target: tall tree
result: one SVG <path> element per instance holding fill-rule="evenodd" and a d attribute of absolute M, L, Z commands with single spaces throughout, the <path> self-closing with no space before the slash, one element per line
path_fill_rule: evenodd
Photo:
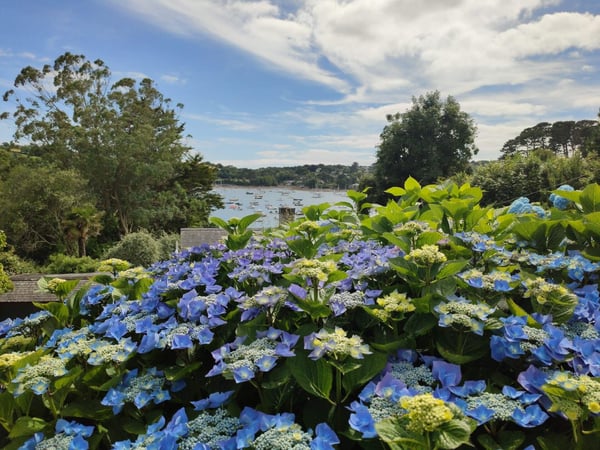
<path fill-rule="evenodd" d="M 86 244 L 90 237 L 97 236 L 100 232 L 102 228 L 101 221 L 103 214 L 94 207 L 89 205 L 73 208 L 62 221 L 63 230 L 68 244 L 74 241 L 77 245 L 77 253 L 79 257 L 83 257 L 87 256 Z"/>
<path fill-rule="evenodd" d="M 401 186 L 410 175 L 420 182 L 427 184 L 461 171 L 467 170 L 471 159 L 478 151 L 474 143 L 476 128 L 473 119 L 460 109 L 458 102 L 451 96 L 447 97 L 446 101 L 442 101 L 438 90 L 412 100 L 412 107 L 404 113 L 398 113 L 387 117 L 388 122 L 380 136 L 381 141 L 378 148 L 375 166 L 376 194 L 381 200 L 381 193 L 386 189 L 393 186 Z"/>
<path fill-rule="evenodd" d="M 585 156 L 591 149 L 595 148 L 595 137 L 599 132 L 598 122 L 593 120 L 582 120 L 578 121 L 558 121 L 553 123 L 545 122 L 541 122 L 534 126 L 526 128 L 515 137 L 507 141 L 503 146 L 501 150 L 502 158 L 507 158 L 517 154 L 527 156 L 535 151 L 542 149 L 550 149 L 557 155 L 566 157 L 570 157 L 574 155 L 579 151 Z"/>
<path fill-rule="evenodd" d="M 42 262 L 52 253 L 65 251 L 67 245 L 63 228 L 63 222 L 72 210 L 89 202 L 91 197 L 86 194 L 86 183 L 75 170 L 62 170 L 46 166 L 20 165 L 11 170 L 9 174 L 0 180 L 0 229 L 5 231 L 8 242 L 15 247 L 18 255 Z"/>
<path fill-rule="evenodd" d="M 27 139 L 33 143 L 40 155 L 53 161 L 63 169 L 76 169 L 88 183 L 96 197 L 98 209 L 104 211 L 107 224 L 113 221 L 121 236 L 141 227 L 148 228 L 152 225 L 152 203 L 157 193 L 173 188 L 178 168 L 191 149 L 183 143 L 184 126 L 179 121 L 177 113 L 183 105 L 172 107 L 170 99 L 164 97 L 156 88 L 152 80 L 144 79 L 139 82 L 130 78 L 123 78 L 112 84 L 110 71 L 102 60 L 88 61 L 85 56 L 66 53 L 55 60 L 54 66 L 46 65 L 41 69 L 26 66 L 16 78 L 15 89 L 5 93 L 4 100 L 16 99 L 16 109 L 12 115 L 16 128 L 15 139 Z M 205 171 L 208 184 L 213 184 L 216 175 L 213 171 Z M 172 195 L 190 195 L 186 190 L 173 189 Z M 21 96 L 26 91 L 34 96 Z"/>

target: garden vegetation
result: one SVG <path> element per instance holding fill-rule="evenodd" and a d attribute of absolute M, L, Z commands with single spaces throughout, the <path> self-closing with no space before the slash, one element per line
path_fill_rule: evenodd
<path fill-rule="evenodd" d="M 402 186 L 387 190 L 394 199 L 383 206 L 368 204 L 365 192 L 349 191 L 346 202 L 307 206 L 298 220 L 258 236 L 248 232 L 256 216 L 216 222 L 229 232 L 224 243 L 190 248 L 142 269 L 117 258 L 107 259 L 90 285 L 75 289 L 75 282 L 43 278 L 39 287 L 56 295 L 58 301 L 40 305 L 37 314 L 0 322 L 0 444 L 7 449 L 61 448 L 162 449 L 458 449 L 593 449 L 600 431 L 600 336 L 598 279 L 600 271 L 600 185 L 590 184 L 580 190 L 566 185 L 554 190 L 547 206 L 522 197 L 503 209 L 480 205 L 482 189 L 453 183 L 422 186 L 410 177 Z"/>

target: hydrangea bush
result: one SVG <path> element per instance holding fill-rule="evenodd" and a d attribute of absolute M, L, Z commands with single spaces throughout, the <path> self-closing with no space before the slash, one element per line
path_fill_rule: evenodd
<path fill-rule="evenodd" d="M 40 280 L 40 287 L 57 295 L 57 301 L 39 305 L 39 313 L 0 322 L 0 446 L 7 449 L 377 449 L 592 449 L 600 436 L 600 299 L 600 186 L 593 184 L 580 191 L 563 189 L 553 192 L 552 203 L 531 208 L 523 198 L 502 209 L 480 207 L 481 189 L 449 184 L 424 186 L 409 178 L 403 187 L 389 189 L 393 199 L 386 205 L 366 204 L 366 194 L 349 190 L 347 202 L 306 206 L 300 219 L 258 236 L 248 232 L 255 217 L 214 222 L 230 233 L 223 243 L 190 248 L 145 268 L 129 268 L 125 261 L 109 260 L 105 272 L 82 289 L 64 280 Z"/>

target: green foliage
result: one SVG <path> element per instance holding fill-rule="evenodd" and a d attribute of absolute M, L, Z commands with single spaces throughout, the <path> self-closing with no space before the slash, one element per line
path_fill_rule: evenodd
<path fill-rule="evenodd" d="M 89 238 L 99 235 L 102 228 L 102 219 L 104 212 L 98 211 L 93 205 L 84 205 L 84 206 L 73 208 L 62 221 L 63 230 L 66 236 L 67 244 L 71 244 L 75 243 L 77 248 L 77 256 L 82 257 L 87 256 L 86 246 Z"/>
<path fill-rule="evenodd" d="M 86 193 L 86 183 L 75 170 L 61 170 L 50 166 L 36 167 L 23 166 L 16 166 L 6 177 L 0 180 L 0 228 L 6 232 L 8 240 L 19 256 L 42 262 L 52 253 L 65 251 L 67 245 L 62 224 L 72 210 L 87 203 L 90 197 Z"/>
<path fill-rule="evenodd" d="M 141 266 L 145 267 L 150 265 L 158 260 L 160 251 L 159 245 L 155 237 L 147 231 L 141 231 L 127 234 L 116 244 L 107 250 L 104 256 L 104 259 L 116 258 L 128 261 L 135 266 Z"/>
<path fill-rule="evenodd" d="M 57 301 L 37 305 L 42 312 L 0 325 L 0 446 L 14 449 L 45 437 L 44 445 L 60 433 L 55 426 L 86 424 L 93 430 L 81 437 L 93 449 L 165 444 L 186 448 L 203 433 L 235 423 L 226 436 L 242 448 L 261 448 L 270 436 L 285 449 L 302 439 L 320 441 L 319 448 L 368 449 L 518 449 L 533 444 L 543 449 L 591 449 L 600 434 L 600 385 L 593 373 L 597 368 L 597 277 L 600 266 L 583 257 L 581 243 L 592 251 L 597 243 L 600 186 L 591 185 L 579 190 L 559 192 L 571 201 L 568 209 L 542 208 L 540 214 L 508 208 L 481 208 L 482 190 L 468 184 L 422 185 L 411 176 L 401 185 L 387 190 L 394 199 L 365 213 L 363 193 L 351 192 L 347 203 L 311 205 L 303 209 L 304 216 L 255 240 L 249 232 L 255 215 L 229 221 L 213 220 L 233 237 L 226 247 L 220 244 L 180 252 L 148 270 L 127 263 L 150 265 L 134 260 L 158 240 L 146 232 L 128 234 L 120 244 L 129 254 L 103 261 L 102 272 L 80 289 L 76 280 L 40 279 L 38 287 L 57 296 Z M 218 426 L 207 426 L 209 414 Z"/>
<path fill-rule="evenodd" d="M 79 257 L 62 254 L 55 254 L 50 255 L 48 264 L 43 269 L 44 273 L 54 274 L 83 273 L 96 272 L 99 262 L 88 256 L 83 257 Z"/>
<path fill-rule="evenodd" d="M 529 198 L 533 202 L 546 201 L 550 192 L 563 184 L 567 184 L 578 189 L 596 181 L 600 174 L 600 165 L 597 156 L 591 155 L 583 159 L 578 152 L 570 158 L 559 157 L 547 151 L 539 150 L 526 155 L 518 154 L 505 157 L 497 161 L 488 162 L 477 166 L 471 179 L 472 184 L 480 187 L 483 191 L 482 203 L 486 205 L 493 204 L 498 206 L 505 205 L 522 196 Z"/>
<path fill-rule="evenodd" d="M 0 189 L 0 198 L 20 199 L 22 208 L 6 209 L 1 205 L 9 223 L 14 223 L 14 230 L 5 228 L 12 242 L 21 251 L 22 244 L 64 243 L 58 235 L 49 236 L 42 226 L 59 228 L 62 220 L 66 218 L 67 236 L 78 241 L 80 256 L 84 256 L 86 236 L 94 234 L 94 227 L 84 227 L 74 235 L 84 216 L 88 225 L 96 221 L 93 214 L 87 215 L 72 209 L 87 206 L 82 194 L 89 194 L 93 205 L 103 217 L 105 240 L 114 240 L 119 236 L 141 228 L 174 232 L 185 226 L 205 224 L 211 210 L 220 206 L 220 197 L 209 192 L 217 176 L 216 168 L 202 161 L 202 156 L 190 154 L 190 148 L 184 145 L 184 127 L 177 116 L 183 105 L 172 106 L 170 99 L 164 97 L 150 79 L 136 80 L 127 77 L 113 81 L 108 67 L 100 60 L 90 61 L 83 55 L 76 55 L 67 52 L 41 68 L 29 66 L 22 69 L 15 79 L 15 89 L 5 92 L 4 100 L 14 99 L 18 105 L 13 113 L 5 116 L 15 122 L 15 142 L 28 141 L 27 155 L 31 155 L 26 172 L 32 171 L 31 164 L 48 167 L 55 171 L 74 171 L 76 180 L 81 183 L 77 204 L 64 205 L 60 215 L 54 215 L 54 207 L 47 197 L 51 195 L 61 197 L 63 192 L 70 192 L 68 184 L 64 190 L 55 191 L 51 182 L 47 194 L 40 197 L 30 185 L 23 188 L 23 196 Z M 32 223 L 36 215 L 33 211 L 22 211 L 26 204 L 24 198 L 35 199 L 30 205 L 46 205 L 48 213 L 39 208 L 40 223 Z M 9 177 L 20 178 L 19 171 L 24 160 L 10 159 L 6 169 Z M 19 227 L 37 231 L 17 241 Z M 64 249 L 54 247 L 37 257 L 41 261 L 51 252 Z M 32 174 L 41 183 L 48 183 L 50 177 Z M 76 213 L 78 217 L 65 217 L 68 212 Z"/>
<path fill-rule="evenodd" d="M 567 157 L 574 155 L 578 149 L 583 149 L 587 152 L 598 150 L 596 146 L 597 145 L 596 138 L 598 130 L 598 122 L 594 120 L 582 120 L 578 121 L 558 121 L 553 123 L 543 122 L 536 124 L 535 126 L 526 128 L 517 136 L 507 141 L 503 146 L 501 151 L 504 156 L 511 156 L 517 154 L 526 154 L 538 149 L 548 149 L 557 155 Z"/>
<path fill-rule="evenodd" d="M 0 264 L 0 294 L 7 292 L 13 289 L 14 286 L 9 276 L 4 270 L 4 268 L 2 264 Z"/>
<path fill-rule="evenodd" d="M 40 272 L 41 269 L 33 262 L 22 258 L 17 255 L 12 249 L 7 251 L 0 251 L 0 264 L 2 264 L 6 273 L 13 275 L 28 273 L 35 273 Z"/>
<path fill-rule="evenodd" d="M 5 272 L 3 264 L 0 261 L 0 294 L 12 290 L 13 286 L 12 282 L 10 278 L 6 272 Z M 6 236 L 4 232 L 0 229 L 0 252 L 2 252 L 6 246 Z"/>
<path fill-rule="evenodd" d="M 356 162 L 350 165 L 335 165 L 311 164 L 299 166 L 277 167 L 268 167 L 255 169 L 239 168 L 217 164 L 218 172 L 218 178 L 225 184 L 249 186 L 277 186 L 288 185 L 292 186 L 324 189 L 347 189 L 358 183 L 370 168 L 361 166 Z"/>
<path fill-rule="evenodd" d="M 176 250 L 180 249 L 180 234 L 176 233 L 166 233 L 162 232 L 157 239 L 157 243 L 159 248 L 159 260 L 164 260 L 169 259 Z"/>
<path fill-rule="evenodd" d="M 248 227 L 263 215 L 256 213 L 241 218 L 232 218 L 227 221 L 217 217 L 210 217 L 209 222 L 226 231 L 227 233 L 225 244 L 230 250 L 238 250 L 244 248 L 250 240 L 254 232 Z"/>
<path fill-rule="evenodd" d="M 450 95 L 445 102 L 441 100 L 439 92 L 435 91 L 413 99 L 411 110 L 388 117 L 388 124 L 381 133 L 381 142 L 378 148 L 376 162 L 374 166 L 376 186 L 372 196 L 380 202 L 384 197 L 383 192 L 393 186 L 401 186 L 408 177 L 413 177 L 421 183 L 431 183 L 467 169 L 471 159 L 478 151 L 474 144 L 476 126 L 468 114 L 460 110 L 460 104 Z"/>

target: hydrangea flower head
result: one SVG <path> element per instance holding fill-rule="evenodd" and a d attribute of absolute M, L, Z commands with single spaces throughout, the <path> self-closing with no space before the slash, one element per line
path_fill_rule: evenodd
<path fill-rule="evenodd" d="M 484 326 L 488 316 L 496 310 L 483 303 L 473 303 L 463 298 L 457 298 L 456 300 L 440 303 L 433 308 L 439 315 L 438 325 L 442 327 L 450 327 L 462 331 L 470 331 L 483 336 Z"/>
<path fill-rule="evenodd" d="M 333 331 L 324 329 L 304 337 L 304 348 L 311 351 L 309 358 L 316 360 L 326 355 L 328 355 L 337 360 L 342 360 L 349 356 L 356 359 L 363 359 L 365 354 L 372 354 L 368 345 L 363 343 L 362 338 L 356 334 L 348 338 L 346 331 L 338 326 Z"/>
<path fill-rule="evenodd" d="M 206 376 L 212 376 L 223 374 L 227 377 L 232 376 L 236 383 L 241 383 L 253 379 L 257 371 L 267 372 L 274 368 L 278 358 L 295 356 L 293 348 L 300 337 L 271 327 L 266 332 L 256 332 L 256 339 L 248 344 L 245 344 L 246 336 L 239 337 L 234 342 L 227 344 L 212 352 L 213 357 L 216 363 Z"/>
<path fill-rule="evenodd" d="M 38 396 L 46 393 L 50 384 L 54 379 L 64 375 L 68 372 L 66 368 L 66 364 L 64 360 L 48 355 L 44 355 L 34 364 L 28 364 L 24 367 L 18 370 L 17 374 L 11 382 L 17 385 L 13 395 L 18 396 L 29 390 Z"/>
<path fill-rule="evenodd" d="M 475 288 L 498 292 L 506 292 L 514 289 L 514 288 L 519 276 L 512 275 L 504 271 L 495 270 L 489 273 L 484 273 L 476 269 L 471 269 L 457 275 L 466 282 L 470 286 Z"/>
<path fill-rule="evenodd" d="M 370 309 L 371 313 L 384 322 L 386 322 L 391 319 L 403 319 L 404 314 L 415 311 L 416 307 L 409 297 L 404 293 L 399 293 L 395 291 L 391 293 L 376 299 L 374 307 Z"/>
<path fill-rule="evenodd" d="M 446 262 L 447 258 L 445 254 L 439 251 L 439 246 L 431 244 L 427 244 L 419 248 L 413 250 L 405 256 L 405 259 L 409 260 L 420 266 L 431 266 L 434 264 Z"/>
<path fill-rule="evenodd" d="M 100 264 L 97 269 L 100 272 L 110 272 L 114 274 L 124 271 L 130 268 L 131 264 L 127 261 L 121 259 L 115 258 L 110 258 L 100 262 Z"/>
<path fill-rule="evenodd" d="M 80 450 L 84 450 L 88 449 L 88 444 L 85 438 L 89 438 L 93 434 L 94 426 L 87 426 L 74 422 L 62 419 L 58 419 L 55 425 L 55 435 L 46 438 L 42 432 L 37 433 L 23 444 L 19 449 L 24 450 L 57 449 Z"/>
<path fill-rule="evenodd" d="M 441 425 L 452 420 L 454 416 L 454 413 L 449 405 L 445 402 L 429 393 L 411 396 L 405 396 L 400 399 L 400 405 L 406 412 L 406 416 L 408 419 L 408 423 L 407 427 L 410 431 L 418 433 L 430 432 L 434 431 Z"/>
<path fill-rule="evenodd" d="M 572 201 L 565 198 L 556 193 L 551 193 L 549 197 L 550 202 L 552 203 L 554 207 L 560 210 L 565 210 L 572 205 Z M 573 187 L 569 185 L 561 185 L 557 190 L 570 192 L 575 191 Z"/>
<path fill-rule="evenodd" d="M 307 259 L 303 258 L 293 261 L 291 273 L 293 275 L 297 275 L 306 279 L 312 280 L 316 280 L 320 282 L 326 282 L 330 274 L 337 270 L 337 266 L 334 260 L 328 260 L 322 261 L 318 259 Z"/>
<path fill-rule="evenodd" d="M 163 389 L 166 379 L 162 371 L 152 368 L 147 369 L 144 373 L 140 374 L 137 368 L 128 372 L 117 386 L 109 390 L 101 402 L 104 406 L 112 406 L 114 414 L 118 414 L 122 409 L 126 402 L 133 403 L 139 410 L 151 402 L 155 404 L 159 404 L 170 399 L 169 391 Z"/>

